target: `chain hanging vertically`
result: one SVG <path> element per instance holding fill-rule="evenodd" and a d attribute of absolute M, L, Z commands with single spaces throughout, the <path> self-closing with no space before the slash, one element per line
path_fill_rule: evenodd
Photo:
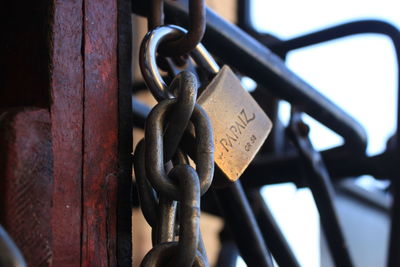
<path fill-rule="evenodd" d="M 153 242 L 154 248 L 150 251 L 142 262 L 142 266 L 161 266 L 168 263 L 178 266 L 201 266 L 207 265 L 207 259 L 202 244 L 199 227 L 200 211 L 200 196 L 205 193 L 211 184 L 213 172 L 213 138 L 211 125 L 207 115 L 200 106 L 195 104 L 198 86 L 194 75 L 189 72 L 183 72 L 176 76 L 171 85 L 169 91 L 176 94 L 176 98 L 162 100 L 156 105 L 147 118 L 145 130 L 145 138 L 137 146 L 134 156 L 134 166 L 143 214 L 153 230 Z M 186 157 L 178 148 L 179 140 L 189 123 L 194 130 L 196 143 L 194 159 L 196 163 L 197 171 L 188 164 Z M 179 222 L 179 241 L 176 241 L 175 222 Z M 176 219 L 176 205 L 179 201 L 179 218 Z M 165 170 L 169 166 L 170 171 Z"/>
<path fill-rule="evenodd" d="M 204 35 L 205 31 L 205 15 L 206 9 L 205 0 L 189 0 L 189 18 L 188 31 L 183 35 L 164 43 L 160 50 L 164 56 L 182 56 L 194 50 L 196 46 L 200 43 Z M 164 25 L 164 0 L 149 0 L 149 6 L 148 29 L 149 31 L 159 26 Z"/>
<path fill-rule="evenodd" d="M 134 156 L 134 166 L 143 214 L 152 228 L 153 249 L 148 253 L 142 262 L 142 266 L 163 266 L 168 264 L 172 266 L 204 266 L 208 264 L 199 228 L 200 210 L 200 196 L 206 192 L 211 185 L 214 167 L 214 158 L 213 135 L 210 121 L 205 111 L 196 103 L 198 83 L 194 74 L 184 71 L 175 77 L 165 93 L 155 96 L 159 102 L 150 113 L 147 119 L 145 129 L 145 137 L 137 146 Z M 205 27 L 205 9 L 204 0 L 191 1 L 190 8 L 191 25 L 189 33 L 164 41 L 162 54 L 176 57 L 175 60 L 194 49 L 202 39 Z M 164 25 L 164 0 L 151 0 L 148 22 L 149 35 L 154 28 Z M 196 170 L 189 165 L 188 158 L 178 147 L 184 132 L 190 129 L 195 137 L 194 150 L 196 154 L 192 156 L 196 164 Z M 150 50 L 152 62 L 156 62 L 157 47 Z M 155 77 L 145 75 L 145 80 L 148 86 Z M 142 47 L 140 53 L 144 53 L 150 49 Z M 179 203 L 179 212 L 177 212 L 177 203 Z M 180 241 L 175 241 L 178 234 Z"/>

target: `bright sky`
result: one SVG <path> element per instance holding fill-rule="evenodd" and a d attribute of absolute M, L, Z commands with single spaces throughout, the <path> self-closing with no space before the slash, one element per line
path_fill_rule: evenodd
<path fill-rule="evenodd" d="M 367 130 L 369 137 L 368 153 L 374 154 L 383 150 L 386 140 L 395 131 L 396 86 L 397 82 L 395 57 L 394 50 L 389 39 L 381 35 L 369 34 L 346 38 L 306 48 L 297 50 L 289 55 L 287 62 L 289 67 L 296 73 L 360 121 Z M 387 0 L 375 1 L 351 0 L 322 1 L 314 0 L 292 1 L 285 0 L 277 1 L 253 0 L 254 25 L 257 29 L 275 34 L 282 39 L 286 39 L 340 23 L 357 19 L 381 19 L 400 27 L 400 2 Z M 324 148 L 341 143 L 340 137 L 328 136 L 321 138 L 320 129 L 314 128 L 311 135 L 320 137 L 313 140 L 317 148 Z M 287 114 L 285 106 L 282 110 Z"/>
<path fill-rule="evenodd" d="M 341 39 L 320 45 L 298 50 L 288 55 L 287 64 L 293 71 L 360 121 L 367 131 L 369 138 L 368 154 L 374 154 L 379 153 L 384 149 L 387 138 L 395 132 L 397 84 L 395 54 L 389 39 L 380 35 L 370 34 Z M 341 23 L 358 19 L 381 19 L 391 23 L 400 28 L 400 2 L 395 0 L 368 1 L 362 0 L 338 0 L 332 1 L 310 0 L 295 1 L 283 0 L 277 1 L 253 0 L 252 12 L 255 27 L 261 31 L 269 32 L 283 39 L 291 38 L 309 32 Z M 267 202 L 274 213 L 302 266 L 315 267 L 320 266 L 319 245 L 319 230 L 318 215 L 310 192 L 306 189 L 298 190 L 290 184 L 265 187 L 262 192 Z M 342 142 L 341 138 L 309 118 L 305 118 L 306 122 L 310 124 L 312 140 L 316 148 L 321 149 L 338 145 Z M 284 121 L 288 120 L 290 108 L 288 104 L 281 104 L 281 115 Z M 244 266 L 244 262 L 239 262 L 239 266 Z"/>

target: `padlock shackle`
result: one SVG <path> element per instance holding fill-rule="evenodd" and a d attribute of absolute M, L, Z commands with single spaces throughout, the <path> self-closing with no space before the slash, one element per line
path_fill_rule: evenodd
<path fill-rule="evenodd" d="M 139 55 L 139 62 L 141 71 L 145 82 L 156 99 L 158 101 L 168 98 L 172 98 L 174 96 L 168 91 L 168 87 L 161 75 L 157 66 L 156 57 L 157 50 L 160 44 L 165 41 L 175 40 L 187 32 L 185 29 L 175 25 L 167 25 L 158 27 L 147 33 L 142 42 Z M 194 50 L 189 54 L 197 64 L 210 72 L 210 74 L 217 74 L 220 68 L 212 57 L 202 44 L 198 44 Z"/>

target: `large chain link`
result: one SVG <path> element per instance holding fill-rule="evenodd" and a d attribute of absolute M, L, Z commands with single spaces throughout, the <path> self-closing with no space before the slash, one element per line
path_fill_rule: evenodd
<path fill-rule="evenodd" d="M 198 84 L 194 75 L 189 72 L 182 72 L 175 77 L 170 86 L 169 90 L 175 94 L 175 98 L 162 100 L 151 111 L 146 121 L 145 132 L 145 138 L 139 142 L 135 150 L 134 159 L 134 168 L 142 210 L 146 220 L 152 228 L 153 249 L 146 255 L 141 266 L 208 266 L 207 259 L 199 228 L 200 216 L 200 197 L 207 191 L 211 184 L 214 170 L 214 149 L 212 127 L 206 112 L 196 102 Z M 186 139 L 191 140 L 193 153 L 192 158 L 196 165 L 196 169 L 190 166 L 187 155 L 178 148 L 184 134 Z"/>
<path fill-rule="evenodd" d="M 151 111 L 146 121 L 145 130 L 145 138 L 139 142 L 135 150 L 134 159 L 134 167 L 142 210 L 145 218 L 152 228 L 153 249 L 147 254 L 142 262 L 141 266 L 208 266 L 207 258 L 199 228 L 200 218 L 200 198 L 208 189 L 211 185 L 214 171 L 214 144 L 212 128 L 209 118 L 203 108 L 196 103 L 198 83 L 194 74 L 187 72 L 181 72 L 173 80 L 168 89 L 169 94 L 154 95 L 159 102 Z M 190 24 L 188 33 L 164 42 L 160 49 L 161 54 L 175 57 L 175 60 L 197 47 L 203 37 L 205 28 L 205 5 L 204 0 L 190 0 L 189 9 Z M 164 24 L 164 0 L 151 0 L 148 22 L 149 31 Z M 190 166 L 188 156 L 178 148 L 183 139 L 188 140 L 191 150 L 191 156 L 196 165 L 196 169 Z M 148 85 L 154 77 L 144 77 Z M 156 51 L 151 51 L 151 59 L 155 60 Z M 146 49 L 142 46 L 140 53 L 145 53 Z"/>
<path fill-rule="evenodd" d="M 161 53 L 166 56 L 181 56 L 188 53 L 194 49 L 201 41 L 204 35 L 205 31 L 205 23 L 206 15 L 205 17 L 206 9 L 205 0 L 189 0 L 189 15 L 188 32 L 176 39 L 165 42 L 161 48 Z M 151 0 L 149 2 L 150 6 L 149 10 L 148 27 L 149 31 L 159 26 L 164 25 L 164 0 Z"/>

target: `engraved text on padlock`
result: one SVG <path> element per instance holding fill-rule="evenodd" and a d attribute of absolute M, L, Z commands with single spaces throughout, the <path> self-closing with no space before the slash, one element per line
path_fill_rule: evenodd
<path fill-rule="evenodd" d="M 206 110 L 211 120 L 214 131 L 215 147 L 215 162 L 229 180 L 233 182 L 237 180 L 251 162 L 262 145 L 270 132 L 272 127 L 272 123 L 262 109 L 252 97 L 241 85 L 240 81 L 228 66 L 224 66 L 204 91 L 198 100 L 199 104 Z"/>

